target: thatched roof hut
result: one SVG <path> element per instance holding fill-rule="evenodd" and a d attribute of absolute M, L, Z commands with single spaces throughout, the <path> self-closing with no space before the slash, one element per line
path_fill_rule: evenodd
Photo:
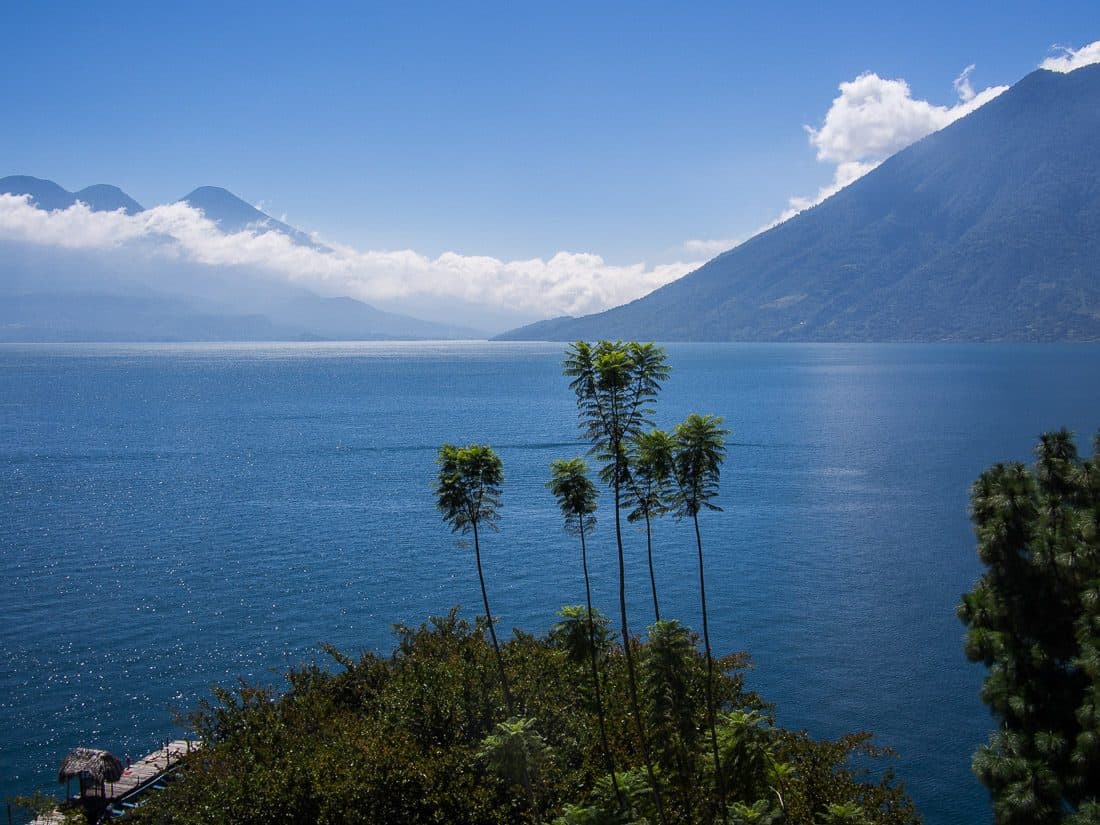
<path fill-rule="evenodd" d="M 81 747 L 73 750 L 65 757 L 61 764 L 58 776 L 59 783 L 63 783 L 74 777 L 88 776 L 101 784 L 105 782 L 116 782 L 122 777 L 123 767 L 119 759 L 108 751 Z"/>

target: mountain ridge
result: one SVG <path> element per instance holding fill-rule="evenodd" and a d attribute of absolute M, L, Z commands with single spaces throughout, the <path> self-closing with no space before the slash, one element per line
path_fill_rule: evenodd
<path fill-rule="evenodd" d="M 203 212 L 204 216 L 213 221 L 225 232 L 234 233 L 252 229 L 274 230 L 289 237 L 297 243 L 301 245 L 323 250 L 328 248 L 314 241 L 310 235 L 271 216 L 253 206 L 226 189 L 215 186 L 200 186 L 182 198 L 178 202 L 185 203 Z"/>
<path fill-rule="evenodd" d="M 541 321 L 497 336 L 501 340 L 570 340 L 586 338 L 722 341 L 1100 341 L 1100 231 L 1100 64 L 1063 74 L 1039 70 L 971 114 L 911 145 L 826 201 L 720 255 L 693 272 L 633 302 L 589 316 Z"/>
<path fill-rule="evenodd" d="M 70 192 L 52 180 L 39 178 L 27 175 L 12 175 L 0 179 L 0 193 L 20 195 L 29 195 L 31 202 L 39 208 L 49 211 L 68 208 L 78 201 L 86 204 L 94 211 L 114 211 L 121 209 L 128 214 L 135 214 L 145 210 L 140 204 L 118 187 L 110 184 L 95 184 L 75 192 Z"/>
<path fill-rule="evenodd" d="M 120 209 L 131 215 L 146 211 L 144 207 L 119 187 L 109 184 L 94 184 L 75 192 L 69 191 L 53 180 L 24 175 L 10 175 L 0 179 L 0 194 L 29 195 L 31 204 L 43 210 L 67 209 L 79 201 L 85 204 L 93 211 L 116 211 Z M 314 241 L 310 235 L 263 212 L 223 187 L 204 185 L 196 188 L 175 202 L 184 203 L 203 212 L 204 216 L 216 223 L 224 232 L 234 233 L 250 229 L 274 230 L 286 235 L 299 244 L 319 249 L 328 249 Z"/>

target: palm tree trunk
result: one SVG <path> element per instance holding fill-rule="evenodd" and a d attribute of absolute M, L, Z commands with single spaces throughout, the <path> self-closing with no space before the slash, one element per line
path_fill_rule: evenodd
<path fill-rule="evenodd" d="M 586 543 L 584 529 L 584 518 L 582 514 L 580 521 L 580 536 L 582 551 L 582 562 L 585 584 L 588 626 L 590 646 L 590 661 L 601 740 L 606 762 L 620 811 L 624 808 L 624 802 L 615 772 L 614 760 L 609 745 L 598 670 L 596 644 L 590 588 L 590 582 L 587 563 Z"/>
<path fill-rule="evenodd" d="M 491 613 L 482 569 L 477 524 L 476 519 L 472 523 L 475 548 L 475 558 L 488 627 L 498 666 L 505 702 L 509 715 L 512 715 L 512 703 L 510 691 L 502 656 L 495 632 L 493 619 Z"/>
<path fill-rule="evenodd" d="M 666 823 L 661 793 L 655 774 L 639 706 L 635 666 L 628 623 L 625 589 L 625 566 L 620 513 L 621 506 L 619 473 L 617 467 L 614 482 L 615 525 L 619 572 L 619 596 L 621 620 L 621 631 L 627 667 L 628 682 L 632 711 L 644 761 L 657 808 L 660 825 Z M 615 460 L 619 462 L 619 445 L 615 444 L 614 449 Z"/>
<path fill-rule="evenodd" d="M 651 530 L 651 521 L 649 513 L 646 511 L 645 515 L 647 546 L 647 555 L 655 617 L 656 621 L 661 621 L 657 592 L 653 562 Z"/>
<path fill-rule="evenodd" d="M 697 541 L 700 591 L 704 644 L 707 667 L 707 678 L 706 682 L 708 718 L 715 769 L 715 782 L 722 818 L 726 822 L 726 807 L 716 731 L 716 712 L 713 685 L 713 661 L 709 637 L 709 631 L 706 599 L 703 554 L 697 512 L 693 512 L 692 516 Z"/>

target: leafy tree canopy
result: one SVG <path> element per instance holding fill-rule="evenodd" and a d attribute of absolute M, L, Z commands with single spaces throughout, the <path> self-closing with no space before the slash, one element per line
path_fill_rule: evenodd
<path fill-rule="evenodd" d="M 439 465 L 438 482 L 436 488 L 438 507 L 455 532 L 467 532 L 473 527 L 483 525 L 496 529 L 498 525 L 498 512 L 500 505 L 500 487 L 503 482 L 503 466 L 499 457 L 491 447 L 477 444 L 462 447 L 446 444 L 440 448 L 437 461 Z"/>
<path fill-rule="evenodd" d="M 1080 459 L 1070 433 L 1064 430 L 1041 436 L 1033 469 L 1018 463 L 996 465 L 984 472 L 971 489 L 971 506 L 980 558 L 987 570 L 972 591 L 964 595 L 957 614 L 967 626 L 966 655 L 989 668 L 981 695 L 1001 727 L 974 756 L 973 769 L 991 794 L 998 825 L 1096 822 L 1100 795 L 1100 541 L 1096 527 L 1100 521 L 1100 437 L 1092 459 Z"/>
<path fill-rule="evenodd" d="M 598 492 L 595 486 L 588 476 L 587 462 L 580 458 L 554 460 L 551 464 L 551 481 L 546 484 L 558 501 L 561 512 L 565 520 L 566 531 L 573 535 L 580 535 L 582 524 L 585 531 L 589 531 L 595 526 Z"/>
<path fill-rule="evenodd" d="M 703 509 L 720 510 L 711 500 L 717 496 L 721 464 L 725 456 L 725 440 L 730 431 L 722 427 L 723 418 L 711 415 L 701 415 L 693 413 L 676 427 L 673 437 L 673 471 L 678 486 L 673 501 L 674 513 L 680 517 L 693 517 Z"/>

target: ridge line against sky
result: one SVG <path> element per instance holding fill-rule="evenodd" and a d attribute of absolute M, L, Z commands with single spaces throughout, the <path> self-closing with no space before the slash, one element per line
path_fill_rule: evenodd
<path fill-rule="evenodd" d="M 627 263 L 613 262 L 594 248 L 517 258 L 462 253 L 446 249 L 434 254 L 407 248 L 357 250 L 353 245 L 333 242 L 322 233 L 312 233 L 332 249 L 320 250 L 299 246 L 277 233 L 258 230 L 226 234 L 186 204 L 159 205 L 136 216 L 94 212 L 78 206 L 51 215 L 30 208 L 23 199 L 0 195 L 0 238 L 73 249 L 105 250 L 124 248 L 155 258 L 164 254 L 210 265 L 250 266 L 329 295 L 347 295 L 379 305 L 422 297 L 449 298 L 517 311 L 533 318 L 590 313 L 633 300 L 681 276 L 751 235 L 685 239 L 667 254 Z M 791 195 L 779 219 L 763 223 L 763 230 L 817 203 L 867 173 L 888 156 L 976 109 L 1009 87 L 995 84 L 976 91 L 972 81 L 981 68 L 970 63 L 957 72 L 953 85 L 956 100 L 949 105 L 936 104 L 915 95 L 908 81 L 867 70 L 839 84 L 839 92 L 818 125 L 802 127 L 817 162 L 831 169 L 831 178 L 812 195 Z M 1076 48 L 1064 46 L 1041 62 L 1042 68 L 1065 72 L 1100 60 L 1100 40 Z M 9 169 L 6 174 L 37 174 L 57 180 L 49 170 Z M 60 179 L 59 184 L 75 190 L 93 181 Z M 270 189 L 277 189 L 278 169 L 272 171 Z M 751 199 L 751 193 L 731 193 L 731 197 Z M 296 223 L 284 214 L 279 219 Z"/>

